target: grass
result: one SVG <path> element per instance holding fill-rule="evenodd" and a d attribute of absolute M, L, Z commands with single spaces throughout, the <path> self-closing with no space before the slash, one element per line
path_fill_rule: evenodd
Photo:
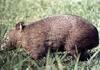
<path fill-rule="evenodd" d="M 44 17 L 51 16 L 51 15 L 66 14 L 72 14 L 81 16 L 87 19 L 93 23 L 98 29 L 99 33 L 100 31 L 100 1 L 98 0 L 63 0 L 0 0 L 0 46 L 5 40 L 6 32 L 14 26 L 17 22 L 22 21 L 29 22 L 38 20 Z M 78 59 L 76 60 L 72 60 L 71 56 L 67 56 L 66 53 L 63 53 L 57 52 L 53 54 L 52 54 L 48 52 L 48 54 L 46 58 L 45 56 L 42 60 L 38 60 L 36 61 L 31 59 L 31 58 L 28 54 L 24 52 L 24 49 L 20 48 L 18 48 L 14 50 L 0 50 L 0 70 L 100 70 L 100 51 L 99 47 L 90 51 L 93 55 L 90 60 L 82 62 L 78 61 Z M 100 37 L 100 32 L 99 35 Z"/>

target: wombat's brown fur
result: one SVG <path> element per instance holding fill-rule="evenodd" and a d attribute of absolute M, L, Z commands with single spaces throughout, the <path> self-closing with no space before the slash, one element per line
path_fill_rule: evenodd
<path fill-rule="evenodd" d="M 41 57 L 47 53 L 48 48 L 52 48 L 50 49 L 54 51 L 58 49 L 60 50 L 64 50 L 64 49 L 73 56 L 76 57 L 80 52 L 80 54 L 84 53 L 89 49 L 91 49 L 97 46 L 99 42 L 98 33 L 97 29 L 91 24 L 86 20 L 78 16 L 67 15 L 63 15 L 61 16 L 56 16 L 48 17 L 38 21 L 30 23 L 31 24 L 26 25 L 22 22 L 18 22 L 20 23 L 16 24 L 16 27 L 9 32 L 9 43 L 10 47 L 14 47 L 15 44 L 19 44 L 29 52 L 30 52 L 31 56 L 35 59 L 41 58 Z"/>

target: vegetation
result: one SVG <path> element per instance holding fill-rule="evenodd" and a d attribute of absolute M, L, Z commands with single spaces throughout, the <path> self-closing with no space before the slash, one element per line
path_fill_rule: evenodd
<path fill-rule="evenodd" d="M 98 0 L 0 0 L 0 46 L 2 46 L 2 44 L 5 40 L 6 35 L 7 31 L 13 27 L 17 22 L 22 21 L 29 22 L 38 20 L 44 17 L 50 16 L 53 15 L 65 14 L 69 14 L 78 15 L 83 17 L 87 19 L 93 23 L 98 29 L 99 33 L 100 31 L 100 1 Z M 77 59 L 78 60 L 73 60 L 71 56 L 66 56 L 68 55 L 64 52 L 65 53 L 57 52 L 52 54 L 48 52 L 48 53 L 47 57 L 44 57 L 44 58 L 40 60 L 36 60 L 36 61 L 32 59 L 31 58 L 24 50 L 23 48 L 19 48 L 12 50 L 4 50 L 0 49 L 0 70 L 100 70 L 100 49 L 99 47 L 94 49 L 89 51 L 89 52 L 93 54 L 89 60 L 87 61 L 82 62 Z M 100 33 L 99 34 L 100 36 Z"/>

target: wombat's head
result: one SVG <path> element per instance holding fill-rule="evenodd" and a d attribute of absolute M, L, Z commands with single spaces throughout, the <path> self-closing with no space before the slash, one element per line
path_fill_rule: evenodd
<path fill-rule="evenodd" d="M 22 37 L 22 33 L 25 25 L 24 26 L 24 22 L 21 22 L 17 23 L 15 27 L 9 31 L 8 36 L 7 48 L 8 47 L 14 47 L 21 42 Z"/>

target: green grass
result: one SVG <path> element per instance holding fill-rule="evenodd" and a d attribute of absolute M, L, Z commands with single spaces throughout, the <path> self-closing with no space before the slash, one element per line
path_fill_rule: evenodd
<path fill-rule="evenodd" d="M 100 31 L 100 1 L 98 0 L 0 0 L 0 46 L 5 40 L 6 32 L 14 26 L 17 22 L 22 21 L 29 22 L 38 20 L 44 17 L 51 16 L 51 15 L 66 14 L 72 14 L 81 16 L 87 19 L 93 23 L 98 29 L 99 33 Z M 48 53 L 47 57 L 45 57 L 41 60 L 37 60 L 37 61 L 32 60 L 30 56 L 26 53 L 25 54 L 24 49 L 20 48 L 18 48 L 14 50 L 0 50 L 0 70 L 100 70 L 100 48 L 97 48 L 90 51 L 93 55 L 90 60 L 82 62 L 77 60 L 72 60 L 72 58 L 71 56 L 67 56 L 66 53 L 62 53 L 58 52 L 54 53 L 55 54 Z M 99 35 L 100 37 L 100 32 Z"/>

